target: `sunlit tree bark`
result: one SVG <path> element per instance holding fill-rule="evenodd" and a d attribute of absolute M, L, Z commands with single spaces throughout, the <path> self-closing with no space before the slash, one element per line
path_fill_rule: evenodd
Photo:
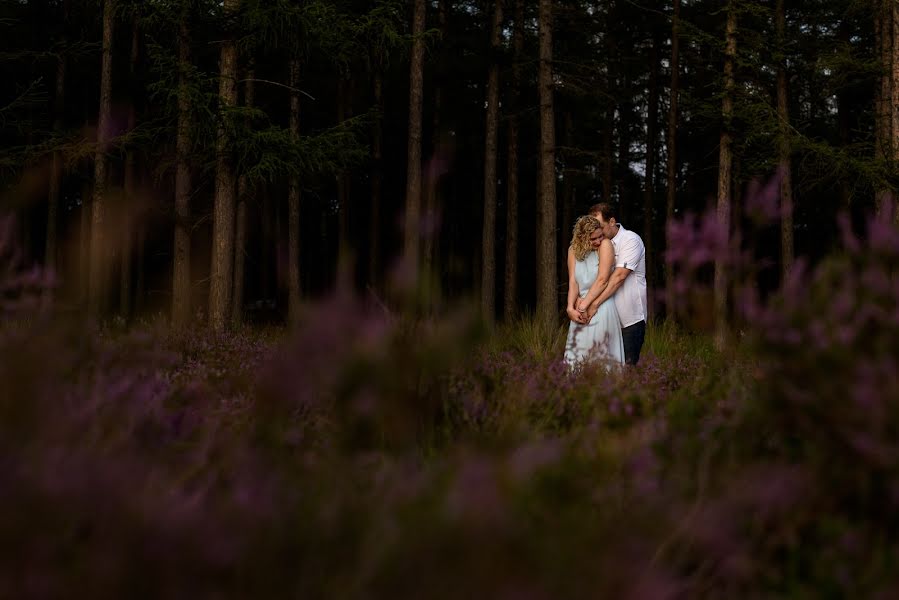
<path fill-rule="evenodd" d="M 237 49 L 233 35 L 230 31 L 221 45 L 220 58 L 219 105 L 219 123 L 216 144 L 216 172 L 213 229 L 212 263 L 210 284 L 209 311 L 210 326 L 216 331 L 223 331 L 228 326 L 233 278 L 234 231 L 236 180 L 231 147 L 230 109 L 236 105 L 237 95 Z M 234 15 L 239 7 L 239 0 L 224 0 L 225 15 Z"/>

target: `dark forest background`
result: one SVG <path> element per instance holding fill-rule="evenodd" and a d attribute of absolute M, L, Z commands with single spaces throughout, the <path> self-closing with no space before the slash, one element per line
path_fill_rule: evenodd
<path fill-rule="evenodd" d="M 43 264 L 59 273 L 54 302 L 98 316 L 170 315 L 175 325 L 207 321 L 218 330 L 241 321 L 284 321 L 295 317 L 302 302 L 343 286 L 381 298 L 403 268 L 428 274 L 439 290 L 428 302 L 477 296 L 487 319 L 509 318 L 530 310 L 546 321 L 560 320 L 565 290 L 564 257 L 574 219 L 599 200 L 616 202 L 621 223 L 643 236 L 656 310 L 664 312 L 666 222 L 714 208 L 721 228 L 740 234 L 755 211 L 773 212 L 777 218 L 741 238 L 757 259 L 757 284 L 761 290 L 774 288 L 799 256 L 814 262 L 838 246 L 837 214 L 847 210 L 855 219 L 888 206 L 899 149 L 899 36 L 894 36 L 895 9 L 888 2 L 823 0 L 672 0 L 337 1 L 243 0 L 7 0 L 0 5 L 0 60 L 5 84 L 0 92 L 2 210 L 16 214 L 25 263 Z M 728 281 L 715 277 L 717 312 L 726 311 Z M 752 186 L 767 183 L 779 187 L 771 203 Z"/>

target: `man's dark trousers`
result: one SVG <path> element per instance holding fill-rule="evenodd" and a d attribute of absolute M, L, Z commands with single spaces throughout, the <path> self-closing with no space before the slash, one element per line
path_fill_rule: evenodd
<path fill-rule="evenodd" d="M 625 363 L 631 365 L 637 365 L 645 338 L 646 326 L 646 321 L 642 320 L 622 329 L 623 342 L 625 357 Z"/>

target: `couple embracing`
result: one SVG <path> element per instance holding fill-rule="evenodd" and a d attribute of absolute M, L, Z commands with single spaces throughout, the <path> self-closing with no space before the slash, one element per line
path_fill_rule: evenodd
<path fill-rule="evenodd" d="M 571 319 L 564 358 L 565 363 L 571 368 L 593 360 L 603 360 L 612 364 L 637 365 L 645 336 L 647 312 L 647 292 L 644 243 L 635 232 L 625 229 L 617 220 L 614 207 L 606 202 L 592 206 L 588 214 L 579 218 L 574 227 L 572 242 L 567 256 L 568 274 L 567 316 Z"/>

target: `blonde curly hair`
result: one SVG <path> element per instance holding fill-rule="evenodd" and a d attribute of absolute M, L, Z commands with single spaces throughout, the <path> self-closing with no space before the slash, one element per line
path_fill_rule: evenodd
<path fill-rule="evenodd" d="M 594 217 L 589 215 L 585 215 L 578 218 L 574 225 L 571 245 L 575 258 L 579 261 L 583 261 L 586 257 L 593 249 L 590 240 L 590 235 L 595 231 L 600 228 L 600 222 Z"/>

